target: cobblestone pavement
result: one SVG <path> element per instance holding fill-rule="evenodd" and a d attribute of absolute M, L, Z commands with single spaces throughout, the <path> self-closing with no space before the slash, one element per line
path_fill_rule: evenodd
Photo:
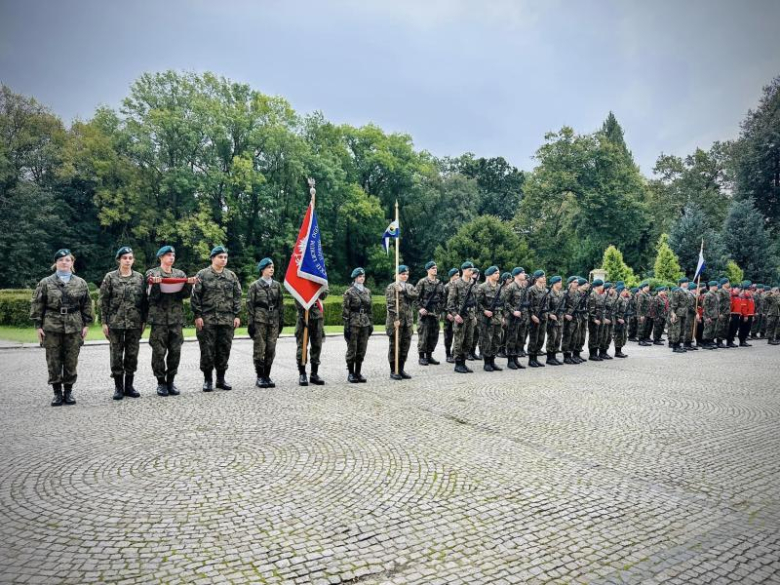
<path fill-rule="evenodd" d="M 74 407 L 50 408 L 41 349 L 0 349 L 1 426 L 0 438 L 0 583 L 361 583 L 529 583 L 780 583 L 780 350 L 757 341 L 753 348 L 674 355 L 666 348 L 629 346 L 630 359 L 544 369 L 456 375 L 450 365 L 408 368 L 414 379 L 396 383 L 388 379 L 385 338 L 377 335 L 370 340 L 366 385 L 346 384 L 342 338 L 329 336 L 324 351 L 325 387 L 297 387 L 293 339 L 280 340 L 274 373 L 277 389 L 255 389 L 249 341 L 236 341 L 228 376 L 235 390 L 201 393 L 197 343 L 184 344 L 180 397 L 156 397 L 148 345 L 143 345 L 138 383 L 143 398 L 113 403 L 107 345 L 83 348 Z"/>

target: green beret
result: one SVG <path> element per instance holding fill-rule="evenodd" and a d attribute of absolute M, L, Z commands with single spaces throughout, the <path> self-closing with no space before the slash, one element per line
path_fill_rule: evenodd
<path fill-rule="evenodd" d="M 502 281 L 503 282 L 512 278 L 512 276 L 510 272 L 505 272 L 501 274 L 500 281 Z"/>
<path fill-rule="evenodd" d="M 605 282 L 604 285 L 603 284 L 605 290 L 608 289 L 612 288 L 613 284 L 610 282 Z"/>
<path fill-rule="evenodd" d="M 644 288 L 650 285 L 648 281 L 642 281 L 639 285 L 638 289 L 639 288 Z"/>
<path fill-rule="evenodd" d="M 513 277 L 525 272 L 524 268 L 522 267 L 514 267 L 511 273 Z"/>
<path fill-rule="evenodd" d="M 625 282 L 623 281 L 617 281 L 615 284 L 616 288 L 618 286 L 623 286 L 621 287 L 625 288 Z"/>
<path fill-rule="evenodd" d="M 174 247 L 169 245 L 165 245 L 158 250 L 155 257 L 159 258 L 166 254 L 170 253 L 174 253 L 175 255 L 175 251 Z"/>
<path fill-rule="evenodd" d="M 625 285 L 621 282 L 620 282 L 616 284 L 615 289 L 619 292 L 625 290 Z"/>
<path fill-rule="evenodd" d="M 742 283 L 738 282 L 736 282 L 733 284 L 733 288 L 742 288 Z M 720 289 L 720 286 L 719 287 Z"/>
<path fill-rule="evenodd" d="M 65 248 L 56 251 L 54 257 L 55 261 L 62 257 L 69 256 L 71 253 L 69 249 Z"/>
<path fill-rule="evenodd" d="M 657 293 L 658 292 L 663 292 L 667 290 L 667 287 L 665 286 L 660 286 L 655 289 Z"/>
<path fill-rule="evenodd" d="M 696 283 L 692 282 L 691 281 L 688 285 L 688 290 L 695 290 L 697 287 Z"/>
<path fill-rule="evenodd" d="M 681 290 L 679 286 L 675 286 L 671 288 L 671 292 L 675 292 Z"/>
<path fill-rule="evenodd" d="M 545 272 L 542 270 L 536 270 L 533 274 L 533 278 L 539 278 L 545 276 Z"/>
<path fill-rule="evenodd" d="M 742 288 L 747 288 L 751 286 L 752 284 L 752 282 L 748 280 L 746 280 L 742 282 Z"/>
<path fill-rule="evenodd" d="M 499 268 L 496 266 L 489 266 L 485 271 L 485 276 L 489 276 L 495 273 L 499 272 Z"/>
<path fill-rule="evenodd" d="M 767 291 L 771 290 L 771 286 L 767 285 L 763 285 L 765 286 L 763 287 L 765 291 Z"/>
<path fill-rule="evenodd" d="M 578 285 L 581 286 L 582 286 L 588 283 L 587 279 L 586 279 L 582 277 L 578 277 Z"/>
<path fill-rule="evenodd" d="M 263 258 L 258 264 L 257 267 L 259 272 L 261 272 L 267 267 L 270 265 L 273 265 L 273 261 L 270 258 L 266 257 L 267 258 Z"/>
<path fill-rule="evenodd" d="M 213 248 L 210 253 L 210 258 L 212 258 L 217 255 L 222 254 L 227 254 L 227 249 L 223 246 L 220 245 Z"/>
<path fill-rule="evenodd" d="M 431 260 L 425 264 L 425 269 L 426 271 L 429 270 L 434 267 L 438 267 L 437 266 L 435 262 Z"/>
<path fill-rule="evenodd" d="M 569 285 L 576 280 L 578 280 L 578 277 L 576 276 L 569 276 L 566 281 L 567 285 Z"/>
<path fill-rule="evenodd" d="M 729 278 L 725 277 L 721 277 L 719 281 L 719 284 L 725 284 L 730 282 Z"/>
<path fill-rule="evenodd" d="M 630 290 L 631 293 L 637 293 L 639 289 L 637 288 L 639 287 L 632 287 Z"/>
<path fill-rule="evenodd" d="M 356 279 L 357 277 L 365 275 L 365 270 L 361 267 L 357 267 L 359 268 L 356 268 L 352 271 L 351 276 L 352 279 Z"/>
<path fill-rule="evenodd" d="M 133 250 L 128 246 L 121 246 L 117 251 L 115 257 L 118 260 L 122 256 L 126 254 L 132 254 Z"/>
<path fill-rule="evenodd" d="M 601 279 L 595 279 L 592 283 L 593 287 L 603 286 L 604 285 L 604 281 Z"/>
<path fill-rule="evenodd" d="M 551 277 L 549 281 L 550 284 L 552 285 L 562 281 L 562 277 L 558 275 L 554 275 L 556 276 Z"/>
<path fill-rule="evenodd" d="M 713 286 L 717 286 L 719 285 L 719 281 L 715 280 L 711 280 L 710 282 L 709 280 L 708 286 L 713 287 Z"/>
<path fill-rule="evenodd" d="M 689 279 L 686 277 L 681 277 L 683 278 L 679 278 L 677 282 L 679 284 L 684 284 L 689 282 Z"/>
<path fill-rule="evenodd" d="M 400 264 L 398 267 L 397 272 L 398 274 L 407 273 L 409 272 L 409 270 L 408 266 L 404 264 Z"/>
<path fill-rule="evenodd" d="M 473 263 L 469 261 L 464 261 L 461 266 L 461 270 L 472 269 L 474 269 L 474 265 Z"/>
<path fill-rule="evenodd" d="M 459 273 L 459 272 L 458 268 L 451 268 L 448 272 L 448 277 L 451 278 L 455 275 Z"/>

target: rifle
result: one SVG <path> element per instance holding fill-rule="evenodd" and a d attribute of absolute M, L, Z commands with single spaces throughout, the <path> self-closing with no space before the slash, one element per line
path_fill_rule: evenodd
<path fill-rule="evenodd" d="M 549 312 L 547 300 L 549 295 L 549 289 L 546 289 L 545 293 L 541 300 L 539 307 L 539 311 L 535 313 L 535 316 L 540 319 L 542 315 Z"/>
<path fill-rule="evenodd" d="M 491 304 L 491 308 L 489 309 L 491 313 L 495 313 L 497 303 L 500 299 L 501 291 L 507 281 L 505 281 L 500 284 Z M 482 316 L 486 319 L 493 319 L 485 316 L 483 311 Z"/>
<path fill-rule="evenodd" d="M 439 296 L 438 293 L 438 287 L 439 281 L 435 281 L 434 288 L 433 292 L 429 296 L 427 302 L 423 306 L 427 313 L 423 318 L 428 317 L 433 317 L 438 319 L 437 315 L 431 314 L 431 304 L 435 298 L 437 301 Z"/>
<path fill-rule="evenodd" d="M 473 288 L 476 283 L 476 281 L 472 279 L 471 283 L 468 287 L 462 304 L 457 314 L 463 318 L 463 314 L 466 308 L 467 303 L 470 295 Z"/>

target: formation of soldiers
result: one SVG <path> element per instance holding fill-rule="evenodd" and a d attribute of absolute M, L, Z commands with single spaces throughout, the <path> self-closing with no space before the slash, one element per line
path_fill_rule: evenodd
<path fill-rule="evenodd" d="M 548 278 L 542 269 L 529 274 L 520 266 L 502 274 L 497 266 L 488 267 L 480 284 L 480 272 L 470 261 L 448 271 L 447 282 L 440 281 L 435 261 L 425 264 L 426 275 L 414 285 L 409 282 L 409 267 L 400 264 L 397 279 L 386 288 L 388 355 L 391 380 L 410 379 L 406 366 L 416 321 L 419 366 L 440 365 L 434 356 L 443 323 L 446 361 L 459 373 L 473 373 L 467 362 L 481 360 L 486 372 L 502 371 L 496 359 L 505 359 L 508 370 L 526 369 L 519 359 L 528 357 L 528 367 L 571 365 L 629 357 L 623 350 L 629 340 L 641 346 L 668 344 L 674 354 L 703 349 L 749 347 L 748 339 L 765 338 L 771 346 L 780 344 L 780 289 L 747 281 L 732 284 L 727 278 L 696 284 L 683 277 L 670 291 L 662 285 L 651 292 L 648 281 L 630 289 L 622 282 L 589 281 L 578 276 Z M 117 269 L 104 275 L 99 298 L 104 334 L 110 343 L 110 364 L 115 400 L 140 396 L 134 385 L 140 339 L 149 324 L 153 371 L 159 396 L 179 396 L 176 383 L 185 323 L 184 300 L 190 297 L 198 341 L 204 393 L 233 388 L 226 378 L 235 329 L 240 326 L 242 291 L 238 277 L 227 268 L 228 251 L 220 245 L 210 250 L 211 265 L 190 278 L 173 266 L 176 256 L 173 246 L 164 246 L 156 253 L 160 264 L 143 275 L 133 270 L 134 252 L 126 245 L 116 252 Z M 88 286 L 72 269 L 76 258 L 64 248 L 55 253 L 54 273 L 40 281 L 32 297 L 31 313 L 41 345 L 45 348 L 50 383 L 54 392 L 53 406 L 76 404 L 73 395 L 79 351 L 93 318 Z M 246 300 L 248 332 L 253 341 L 253 360 L 259 388 L 276 387 L 270 376 L 275 357 L 277 339 L 283 328 L 284 291 L 274 277 L 274 262 L 266 257 L 257 264 L 259 278 L 250 285 Z M 343 294 L 342 311 L 349 383 L 367 383 L 362 367 L 373 328 L 372 293 L 365 285 L 365 269 L 357 268 L 351 272 L 352 283 Z M 325 384 L 318 372 L 324 335 L 323 309 L 319 301 L 307 311 L 297 302 L 296 335 L 300 386 Z M 312 371 L 308 376 L 302 357 L 308 351 Z M 326 286 L 319 299 L 329 294 Z M 587 341 L 587 361 L 583 356 Z"/>

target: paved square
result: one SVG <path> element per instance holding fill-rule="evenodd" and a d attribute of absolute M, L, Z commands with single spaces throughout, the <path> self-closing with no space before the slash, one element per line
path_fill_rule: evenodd
<path fill-rule="evenodd" d="M 255 389 L 249 341 L 236 341 L 228 377 L 235 390 L 201 393 L 197 343 L 184 344 L 180 398 L 155 396 L 148 346 L 143 344 L 137 386 L 143 398 L 113 403 L 107 346 L 86 346 L 81 353 L 75 407 L 50 408 L 42 349 L 0 349 L 1 422 L 0 441 L 0 583 L 449 583 L 780 583 L 780 349 L 759 341 L 753 348 L 674 355 L 666 348 L 629 346 L 630 359 L 544 369 L 456 375 L 450 365 L 408 368 L 414 380 L 389 381 L 384 336 L 370 339 L 366 384 L 347 385 L 342 338 L 330 335 L 323 350 L 325 387 L 297 387 L 293 339 L 280 340 L 273 376 L 277 389 Z"/>

